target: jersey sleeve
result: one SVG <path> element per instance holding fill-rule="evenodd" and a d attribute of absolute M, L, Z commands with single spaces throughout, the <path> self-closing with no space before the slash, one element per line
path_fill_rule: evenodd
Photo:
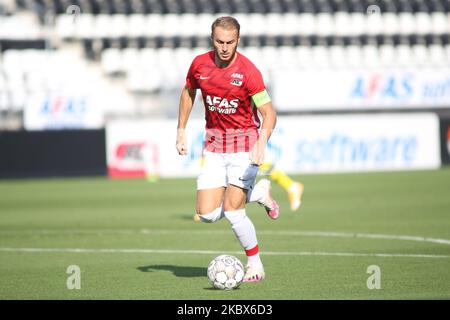
<path fill-rule="evenodd" d="M 255 67 L 254 67 L 251 73 L 251 77 L 249 77 L 247 85 L 248 86 L 248 90 L 254 104 L 258 107 L 272 101 L 268 93 L 267 93 L 261 72 Z"/>
<path fill-rule="evenodd" d="M 256 94 L 265 90 L 265 85 L 262 76 L 261 72 L 255 67 L 253 65 L 253 68 L 251 68 L 250 77 L 248 77 L 247 82 L 247 88 L 250 96 L 252 96 Z"/>
<path fill-rule="evenodd" d="M 186 81 L 186 86 L 190 89 L 197 89 L 199 88 L 198 81 L 195 77 L 195 74 L 197 66 L 197 59 L 194 59 L 192 62 L 187 74 Z"/>

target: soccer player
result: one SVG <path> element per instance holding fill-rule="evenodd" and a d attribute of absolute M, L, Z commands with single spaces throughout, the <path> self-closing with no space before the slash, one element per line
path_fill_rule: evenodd
<path fill-rule="evenodd" d="M 263 163 L 264 149 L 276 123 L 276 113 L 266 90 L 261 73 L 251 61 L 237 51 L 240 38 L 240 27 L 238 21 L 232 17 L 220 17 L 213 22 L 211 29 L 211 37 L 213 50 L 195 57 L 186 76 L 186 84 L 181 94 L 179 108 L 176 147 L 179 155 L 187 155 L 185 128 L 194 103 L 197 89 L 200 89 L 205 107 L 206 133 L 204 149 L 204 164 L 197 180 L 197 198 L 196 211 L 203 222 L 214 222 L 224 217 L 229 221 L 236 237 L 244 249 L 247 256 L 246 272 L 243 282 L 255 282 L 263 280 L 265 276 L 263 265 L 260 257 L 255 227 L 244 209 L 247 202 L 258 202 L 264 206 L 270 218 L 275 219 L 280 215 L 278 205 L 271 195 L 269 179 L 262 179 L 255 185 L 255 181 L 259 166 Z M 259 111 L 263 120 L 261 125 L 258 115 Z"/>

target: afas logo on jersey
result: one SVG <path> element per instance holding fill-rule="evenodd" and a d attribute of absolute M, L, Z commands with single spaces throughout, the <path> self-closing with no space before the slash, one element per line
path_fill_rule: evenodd
<path fill-rule="evenodd" d="M 236 108 L 238 108 L 238 103 L 239 99 L 234 99 L 229 101 L 225 98 L 223 98 L 215 96 L 211 97 L 210 95 L 206 95 L 205 101 L 210 112 L 211 111 L 218 111 L 216 112 L 227 114 L 231 114 L 236 112 Z"/>
<path fill-rule="evenodd" d="M 236 86 L 242 86 L 243 82 L 242 79 L 244 78 L 242 74 L 238 73 L 234 73 L 230 76 L 233 78 L 236 78 L 234 79 L 229 83 Z"/>

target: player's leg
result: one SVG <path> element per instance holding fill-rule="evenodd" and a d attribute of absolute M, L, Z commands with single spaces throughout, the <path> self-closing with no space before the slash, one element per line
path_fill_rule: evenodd
<path fill-rule="evenodd" d="M 257 183 L 256 183 L 252 190 L 249 190 L 247 196 L 247 202 L 257 202 L 264 207 L 268 216 L 272 219 L 277 219 L 279 216 L 279 205 L 272 196 L 271 189 L 271 182 L 267 179 L 262 179 Z"/>
<path fill-rule="evenodd" d="M 304 185 L 300 182 L 292 180 L 288 175 L 281 170 L 276 168 L 273 164 L 268 162 L 264 162 L 260 167 L 262 173 L 269 176 L 271 180 L 272 180 L 281 186 L 288 194 L 291 210 L 296 211 L 300 206 L 303 193 L 304 189 Z"/>
<path fill-rule="evenodd" d="M 230 184 L 225 191 L 224 202 L 224 215 L 230 223 L 233 231 L 236 237 L 245 251 L 247 258 L 247 271 L 244 277 L 244 282 L 259 281 L 265 277 L 263 265 L 259 255 L 259 248 L 256 234 L 256 230 L 251 220 L 246 214 L 245 206 L 246 202 L 246 190 Z"/>
<path fill-rule="evenodd" d="M 197 190 L 197 196 L 196 213 L 200 221 L 210 223 L 215 222 L 219 220 L 224 217 L 223 204 L 224 195 L 225 189 L 223 186 L 218 188 L 214 188 Z"/>
<path fill-rule="evenodd" d="M 246 203 L 256 202 L 264 207 L 268 216 L 272 219 L 277 219 L 279 216 L 279 205 L 272 196 L 271 189 L 271 184 L 269 180 L 265 179 L 261 179 L 253 188 L 247 192 L 247 196 Z M 211 205 L 207 204 L 208 200 L 209 199 L 215 203 L 219 200 L 212 200 L 216 197 L 213 195 L 206 195 L 201 198 L 206 198 L 204 201 L 200 201 L 200 203 L 205 203 L 205 205 L 209 206 Z M 193 215 L 193 220 L 197 222 L 202 221 L 199 213 Z M 197 209 L 197 212 L 210 212 L 210 211 L 204 209 L 202 210 Z M 199 196 L 196 197 L 199 198 Z"/>
<path fill-rule="evenodd" d="M 253 187 L 253 189 L 248 191 L 247 196 L 246 202 L 257 202 L 264 207 L 268 216 L 272 219 L 277 219 L 279 216 L 279 205 L 272 196 L 271 192 L 271 188 L 270 181 L 266 179 L 262 179 Z M 215 190 L 208 191 L 203 195 L 197 196 L 197 199 L 201 198 L 205 200 L 198 201 L 197 212 L 211 212 L 207 210 L 209 210 L 211 206 L 210 201 L 217 204 L 219 201 L 217 198 L 219 197 L 215 195 Z M 196 213 L 192 219 L 197 222 L 201 221 L 200 213 Z M 206 206 L 210 207 L 207 209 L 204 207 Z M 212 204 L 213 208 L 216 204 Z M 222 199 L 219 200 L 222 202 Z M 201 208 L 198 207 L 201 205 Z M 209 193 L 213 193 L 210 195 Z"/>
<path fill-rule="evenodd" d="M 226 184 L 226 172 L 225 165 L 223 158 L 220 154 L 212 153 L 205 153 L 204 162 L 201 172 L 197 180 L 197 192 L 196 215 L 200 221 L 212 223 L 224 217 L 223 208 L 223 201 Z"/>
<path fill-rule="evenodd" d="M 224 196 L 224 215 L 230 223 L 236 237 L 245 251 L 247 258 L 247 271 L 243 281 L 261 281 L 264 277 L 264 269 L 259 254 L 259 248 L 255 228 L 251 220 L 246 214 L 245 205 L 247 202 L 247 192 L 253 188 L 258 170 L 258 167 L 249 164 L 248 153 L 228 154 L 229 164 L 227 174 L 228 181 L 229 183 Z"/>

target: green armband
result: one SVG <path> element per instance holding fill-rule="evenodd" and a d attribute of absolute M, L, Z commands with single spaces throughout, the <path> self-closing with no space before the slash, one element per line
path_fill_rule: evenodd
<path fill-rule="evenodd" d="M 252 99 L 257 108 L 267 103 L 271 102 L 271 99 L 269 95 L 266 90 L 264 90 L 252 96 Z"/>

